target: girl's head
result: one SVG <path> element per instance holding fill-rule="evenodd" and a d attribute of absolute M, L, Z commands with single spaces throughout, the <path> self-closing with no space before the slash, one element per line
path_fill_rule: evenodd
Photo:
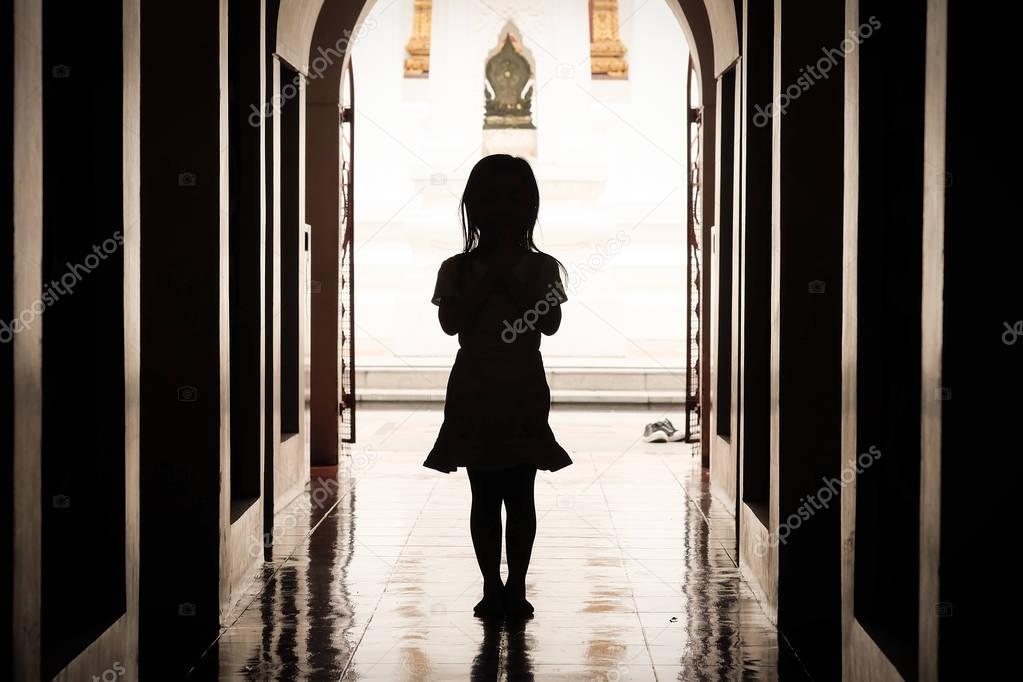
<path fill-rule="evenodd" d="M 483 158 L 474 167 L 469 176 L 460 205 L 460 214 L 463 230 L 465 252 L 469 252 L 481 244 L 507 244 L 537 250 L 533 241 L 533 232 L 537 219 L 539 204 L 539 191 L 533 171 L 526 160 L 505 154 L 495 154 Z"/>

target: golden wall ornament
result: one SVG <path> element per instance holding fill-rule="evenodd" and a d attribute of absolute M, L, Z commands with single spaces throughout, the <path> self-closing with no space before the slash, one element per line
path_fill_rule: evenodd
<path fill-rule="evenodd" d="M 404 76 L 412 78 L 426 78 L 429 72 L 432 8 L 432 0 L 414 0 L 413 34 L 405 47 L 409 56 L 404 63 Z"/>
<path fill-rule="evenodd" d="M 598 77 L 620 79 L 628 78 L 628 65 L 625 59 L 626 49 L 619 36 L 618 0 L 590 0 L 591 64 L 591 74 Z"/>

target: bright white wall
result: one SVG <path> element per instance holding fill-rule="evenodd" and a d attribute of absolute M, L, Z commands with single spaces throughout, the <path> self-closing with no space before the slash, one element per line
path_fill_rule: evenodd
<path fill-rule="evenodd" d="M 404 79 L 405 45 L 412 31 L 413 0 L 378 0 L 367 20 L 367 30 L 354 47 L 356 119 L 356 236 L 357 348 L 360 364 L 420 365 L 450 362 L 458 344 L 440 331 L 429 299 L 440 260 L 462 249 L 456 206 L 470 169 L 484 155 L 483 66 L 509 16 L 513 19 L 536 65 L 534 116 L 538 155 L 530 160 L 541 186 L 541 211 L 537 245 L 561 259 L 570 270 L 569 297 L 561 332 L 543 342 L 547 365 L 681 366 L 684 357 L 685 119 L 684 83 L 689 58 L 681 29 L 665 0 L 621 0 L 621 36 L 628 50 L 629 80 L 593 80 L 590 75 L 588 1 L 434 0 L 430 75 L 425 79 Z"/>

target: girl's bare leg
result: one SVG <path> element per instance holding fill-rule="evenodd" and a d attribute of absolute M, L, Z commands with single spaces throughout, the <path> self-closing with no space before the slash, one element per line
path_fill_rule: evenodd
<path fill-rule="evenodd" d="M 500 480 L 499 472 L 485 472 L 467 468 L 472 494 L 472 500 L 470 516 L 470 530 L 474 549 L 484 582 L 484 597 L 473 610 L 478 615 L 497 615 L 503 610 L 503 585 L 500 574 L 501 546 L 502 534 Z"/>
<path fill-rule="evenodd" d="M 531 466 L 522 466 L 508 471 L 503 480 L 504 486 L 503 496 L 507 515 L 507 555 L 509 572 L 506 588 L 506 607 L 509 615 L 520 616 L 527 616 L 533 613 L 533 606 L 525 599 L 525 581 L 537 528 L 534 491 L 536 468 Z"/>

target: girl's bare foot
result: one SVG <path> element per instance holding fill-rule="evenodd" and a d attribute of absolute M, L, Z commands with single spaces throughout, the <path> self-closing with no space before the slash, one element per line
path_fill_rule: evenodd
<path fill-rule="evenodd" d="M 507 585 L 505 588 L 505 613 L 507 617 L 517 619 L 523 619 L 532 617 L 534 610 L 533 605 L 525 598 L 525 586 L 524 585 Z"/>
<path fill-rule="evenodd" d="M 482 618 L 496 618 L 504 615 L 504 591 L 504 586 L 501 584 L 490 586 L 484 584 L 484 596 L 475 606 L 473 610 L 475 616 Z"/>

